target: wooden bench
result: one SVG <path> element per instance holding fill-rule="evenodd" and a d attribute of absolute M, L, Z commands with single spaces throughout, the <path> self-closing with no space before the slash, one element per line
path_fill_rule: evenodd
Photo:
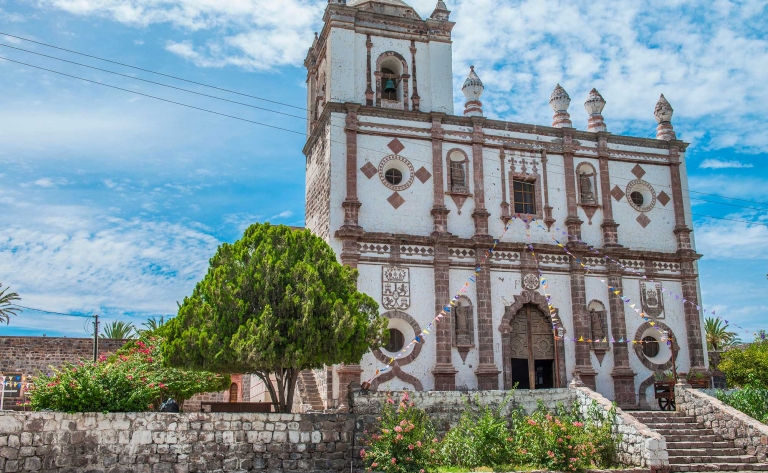
<path fill-rule="evenodd" d="M 265 402 L 201 402 L 201 412 L 236 413 L 269 413 L 273 412 L 273 403 Z M 207 406 L 210 408 L 207 412 L 205 408 Z"/>

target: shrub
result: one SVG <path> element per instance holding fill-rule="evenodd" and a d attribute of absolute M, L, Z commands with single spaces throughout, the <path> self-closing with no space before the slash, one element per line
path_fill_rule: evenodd
<path fill-rule="evenodd" d="M 479 413 L 473 412 L 468 404 L 457 425 L 448 432 L 439 446 L 439 459 L 442 464 L 470 468 L 476 468 L 481 466 L 496 467 L 513 463 L 512 458 L 509 423 L 506 417 L 502 414 L 510 399 L 511 392 L 504 400 L 496 410 L 486 407 Z"/>
<path fill-rule="evenodd" d="M 103 356 L 96 362 L 81 362 L 77 364 L 67 364 L 55 370 L 52 375 L 39 375 L 33 379 L 33 384 L 29 391 L 31 407 L 35 410 L 50 410 L 70 412 L 137 412 L 151 410 L 158 407 L 163 400 L 173 398 L 180 405 L 193 394 L 223 390 L 229 383 L 228 377 L 210 373 L 179 370 L 163 367 L 159 346 L 161 338 L 147 338 L 129 343 L 109 358 Z"/>
<path fill-rule="evenodd" d="M 752 383 L 756 388 L 768 389 L 768 341 L 763 340 L 752 343 L 743 348 L 733 348 L 722 353 L 720 363 L 717 368 L 725 374 L 728 384 L 732 386 L 741 387 Z M 753 378 L 749 377 L 753 374 Z"/>
<path fill-rule="evenodd" d="M 372 434 L 366 442 L 366 447 L 360 453 L 368 470 L 389 473 L 421 472 L 430 471 L 434 466 L 435 448 L 437 441 L 433 425 L 424 411 L 415 407 L 407 392 L 403 392 L 399 401 L 388 395 L 379 424 L 378 432 Z"/>
<path fill-rule="evenodd" d="M 540 402 L 539 408 L 530 417 L 518 417 L 513 425 L 514 433 L 511 439 L 515 452 L 514 457 L 525 464 L 554 471 L 576 471 L 596 467 L 606 468 L 614 466 L 616 442 L 612 435 L 615 416 L 615 410 L 603 413 L 596 402 L 591 405 L 587 417 L 581 416 L 577 404 L 568 413 L 561 405 L 553 416 Z"/>
<path fill-rule="evenodd" d="M 726 393 L 719 390 L 716 394 L 716 398 L 728 405 L 736 409 L 761 422 L 768 424 L 768 389 L 761 389 L 755 375 L 750 374 L 748 378 L 748 383 L 744 388 L 730 393 Z"/>

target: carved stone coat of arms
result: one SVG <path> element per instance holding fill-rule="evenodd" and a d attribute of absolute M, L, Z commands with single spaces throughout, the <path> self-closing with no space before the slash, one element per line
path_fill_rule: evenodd
<path fill-rule="evenodd" d="M 408 309 L 410 305 L 410 286 L 409 269 L 395 266 L 386 266 L 382 268 L 382 306 L 386 309 L 391 310 L 395 309 L 402 310 Z"/>
<path fill-rule="evenodd" d="M 664 318 L 663 314 L 664 312 L 662 287 L 660 283 L 652 283 L 640 282 L 641 296 L 641 300 L 644 313 L 650 317 L 655 318 Z"/>

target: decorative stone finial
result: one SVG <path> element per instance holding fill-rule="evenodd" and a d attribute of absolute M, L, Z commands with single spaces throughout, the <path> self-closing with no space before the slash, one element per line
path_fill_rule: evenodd
<path fill-rule="evenodd" d="M 552 126 L 560 128 L 572 128 L 573 126 L 568 112 L 567 111 L 571 101 L 570 97 L 564 89 L 558 84 L 552 93 L 550 99 L 550 105 L 555 113 L 553 120 Z"/>
<path fill-rule="evenodd" d="M 587 100 L 584 105 L 586 110 L 590 116 L 588 122 L 588 131 L 592 132 L 607 131 L 607 129 L 602 114 L 601 114 L 606 104 L 606 102 L 599 92 L 594 87 L 590 92 Z"/>
<path fill-rule="evenodd" d="M 437 4 L 435 9 L 430 17 L 431 19 L 438 20 L 442 20 L 447 21 L 451 12 L 447 8 L 443 0 L 438 0 Z"/>
<path fill-rule="evenodd" d="M 485 89 L 482 82 L 474 70 L 474 66 L 470 66 L 470 72 L 462 88 L 462 91 L 466 98 L 464 116 L 483 116 L 482 104 L 479 99 Z"/>
<path fill-rule="evenodd" d="M 660 98 L 655 107 L 654 114 L 658 124 L 657 129 L 657 139 L 667 141 L 676 139 L 676 134 L 671 123 L 671 119 L 674 111 L 667 99 L 661 94 Z"/>

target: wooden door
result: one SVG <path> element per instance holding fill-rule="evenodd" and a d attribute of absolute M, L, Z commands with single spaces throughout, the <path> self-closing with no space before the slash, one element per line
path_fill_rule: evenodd
<path fill-rule="evenodd" d="M 527 364 L 527 386 L 530 389 L 554 387 L 553 383 L 554 373 L 550 373 L 554 368 L 554 364 L 555 356 L 555 344 L 551 326 L 546 316 L 534 304 L 527 304 L 520 309 L 511 323 L 512 328 L 510 340 L 511 358 L 518 361 L 512 361 L 513 369 L 512 378 L 518 382 L 524 377 L 526 373 L 515 372 L 515 365 L 519 371 Z M 546 370 L 546 376 L 542 376 L 542 370 Z M 537 377 L 537 367 L 539 372 Z M 525 382 L 520 383 L 525 386 Z"/>

